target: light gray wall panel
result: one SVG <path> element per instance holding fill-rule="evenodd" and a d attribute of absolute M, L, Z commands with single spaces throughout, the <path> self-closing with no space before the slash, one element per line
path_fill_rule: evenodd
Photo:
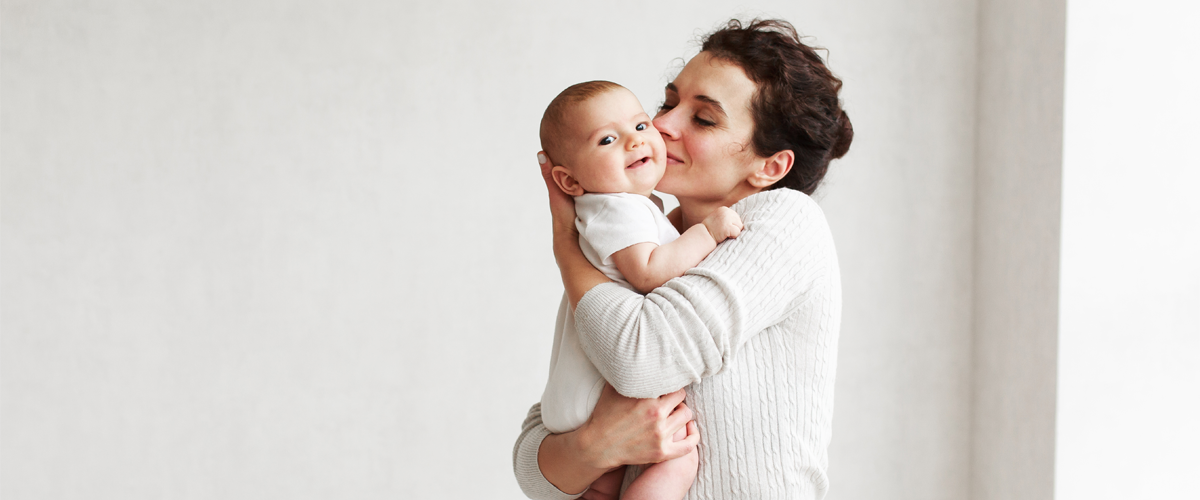
<path fill-rule="evenodd" d="M 1054 482 L 1054 442 L 1059 263 L 1065 1 L 979 1 L 977 168 L 975 210 L 974 353 L 971 488 L 972 500 L 1052 499 Z"/>

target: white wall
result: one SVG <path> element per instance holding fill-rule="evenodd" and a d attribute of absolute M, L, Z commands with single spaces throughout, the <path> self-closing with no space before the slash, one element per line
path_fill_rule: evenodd
<path fill-rule="evenodd" d="M 829 49 L 832 69 L 846 79 L 844 97 L 857 134 L 849 156 L 836 164 L 819 198 L 829 216 L 841 256 L 845 301 L 829 498 L 966 498 L 969 465 L 977 17 L 975 3 L 951 0 L 764 2 L 754 10 L 713 2 L 580 4 L 545 2 L 116 2 L 13 1 L 2 3 L 0 94 L 0 264 L 0 410 L 0 495 L 7 499 L 370 498 L 519 498 L 508 455 L 522 416 L 542 392 L 560 286 L 550 253 L 544 197 L 534 162 L 537 120 L 549 99 L 568 84 L 599 77 L 625 83 L 652 108 L 678 59 L 695 52 L 689 41 L 731 15 L 745 12 L 784 16 Z"/>
<path fill-rule="evenodd" d="M 1200 467 L 1200 299 L 1200 155 L 1196 148 L 1200 134 L 1200 68 L 1198 64 L 1200 8 L 1193 2 L 1107 0 L 1068 3 L 1064 134 L 1061 293 L 1058 396 L 1056 499 L 1195 498 L 1195 480 Z"/>

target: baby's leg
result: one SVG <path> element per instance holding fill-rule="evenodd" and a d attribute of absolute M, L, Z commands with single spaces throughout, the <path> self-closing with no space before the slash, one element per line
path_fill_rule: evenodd
<path fill-rule="evenodd" d="M 678 500 L 684 498 L 694 481 L 697 474 L 698 462 L 698 451 L 694 449 L 689 453 L 681 457 L 651 465 L 639 476 L 632 482 L 625 492 L 621 500 Z M 686 429 L 681 429 L 675 436 L 676 442 L 686 438 Z"/>
<path fill-rule="evenodd" d="M 620 493 L 620 488 L 624 478 L 625 467 L 621 466 L 604 474 L 590 485 L 588 489 L 581 498 L 587 500 L 618 500 Z"/>

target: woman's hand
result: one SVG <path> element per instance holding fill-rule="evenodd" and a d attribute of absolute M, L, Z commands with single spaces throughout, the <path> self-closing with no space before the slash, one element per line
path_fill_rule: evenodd
<path fill-rule="evenodd" d="M 606 384 L 593 412 L 587 423 L 581 429 L 580 442 L 595 454 L 596 465 L 601 468 L 609 468 L 622 465 L 658 463 L 685 455 L 695 449 L 699 441 L 699 436 L 692 412 L 684 402 L 685 393 L 684 389 L 652 399 L 636 399 L 622 396 L 610 385 Z M 686 438 L 676 441 L 676 433 L 686 429 Z"/>
<path fill-rule="evenodd" d="M 549 201 L 555 238 L 578 238 L 578 231 L 575 225 L 576 215 L 573 198 L 561 190 L 554 181 L 551 175 L 552 163 L 550 159 L 545 153 L 540 151 L 537 155 L 543 179 L 546 184 L 549 196 Z"/>
<path fill-rule="evenodd" d="M 564 493 L 581 492 L 602 475 L 614 468 L 629 464 L 657 463 L 686 455 L 696 448 L 699 441 L 699 434 L 690 409 L 683 403 L 685 392 L 681 390 L 657 398 L 639 399 L 623 397 L 607 383 L 589 420 L 580 428 L 564 434 L 551 434 L 542 441 L 537 458 L 539 468 L 547 481 Z M 686 437 L 676 440 L 676 433 L 686 431 Z"/>
<path fill-rule="evenodd" d="M 587 261 L 579 246 L 579 234 L 575 224 L 576 214 L 573 198 L 561 190 L 551 177 L 552 161 L 544 152 L 539 152 L 538 157 L 542 175 L 548 191 L 554 236 L 553 245 L 555 255 L 570 305 L 573 310 L 585 293 L 595 286 L 612 281 Z"/>

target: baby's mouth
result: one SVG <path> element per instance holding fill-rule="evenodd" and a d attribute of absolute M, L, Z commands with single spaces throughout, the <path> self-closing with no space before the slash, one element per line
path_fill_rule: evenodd
<path fill-rule="evenodd" d="M 642 158 L 627 166 L 627 169 L 637 168 L 645 164 L 651 159 L 647 156 Z"/>

